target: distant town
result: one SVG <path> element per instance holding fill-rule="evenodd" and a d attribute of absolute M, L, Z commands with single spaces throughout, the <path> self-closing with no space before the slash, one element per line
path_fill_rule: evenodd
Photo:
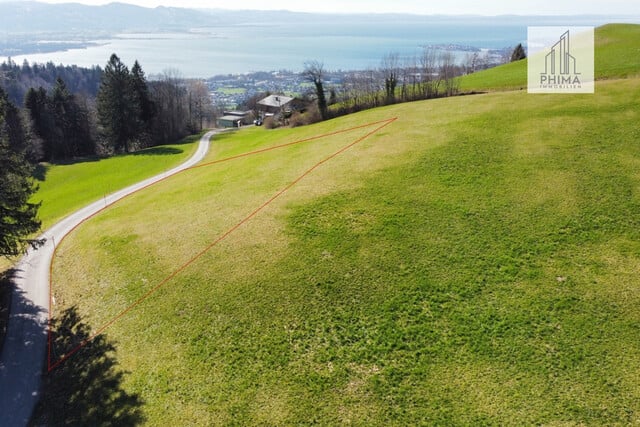
<path fill-rule="evenodd" d="M 253 96 L 266 93 L 278 93 L 295 97 L 300 97 L 313 90 L 313 85 L 304 79 L 301 73 L 288 70 L 265 72 L 256 72 L 237 74 L 218 75 L 205 80 L 211 92 L 214 105 L 223 109 L 235 108 Z M 472 72 L 496 66 L 509 61 L 508 56 L 511 52 L 511 47 L 503 49 L 485 50 L 467 46 L 449 45 L 438 45 L 436 46 L 424 46 L 443 51 L 455 51 L 465 55 L 461 60 L 462 73 Z M 364 73 L 375 73 L 376 70 L 325 71 L 325 84 L 327 88 L 340 86 L 348 79 Z"/>
<path fill-rule="evenodd" d="M 288 95 L 299 96 L 303 94 L 311 88 L 310 84 L 304 80 L 300 73 L 291 71 L 281 70 L 282 71 L 264 72 L 258 72 L 242 74 L 226 75 L 220 75 L 210 78 L 206 82 L 211 92 L 214 105 L 219 107 L 230 108 L 243 104 L 246 99 L 261 93 L 280 93 Z M 334 81 L 329 75 L 327 81 L 333 83 L 340 83 L 340 76 L 336 76 Z"/>

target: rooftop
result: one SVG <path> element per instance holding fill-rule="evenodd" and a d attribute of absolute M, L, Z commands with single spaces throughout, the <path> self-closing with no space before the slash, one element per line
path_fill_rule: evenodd
<path fill-rule="evenodd" d="M 280 107 L 284 106 L 294 100 L 294 98 L 281 95 L 271 95 L 258 102 L 258 104 L 263 106 L 270 107 L 280 108 Z"/>

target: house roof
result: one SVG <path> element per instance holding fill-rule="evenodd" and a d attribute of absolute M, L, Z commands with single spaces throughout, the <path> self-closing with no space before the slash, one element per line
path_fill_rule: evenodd
<path fill-rule="evenodd" d="M 284 106 L 294 100 L 294 98 L 281 95 L 271 95 L 258 102 L 258 104 L 263 106 L 270 107 L 279 108 Z"/>
<path fill-rule="evenodd" d="M 235 122 L 242 121 L 242 117 L 237 116 L 233 115 L 224 115 L 226 116 L 219 117 L 218 120 L 223 121 L 230 121 Z"/>
<path fill-rule="evenodd" d="M 224 114 L 226 116 L 236 116 L 242 118 L 251 114 L 251 111 L 225 111 Z"/>

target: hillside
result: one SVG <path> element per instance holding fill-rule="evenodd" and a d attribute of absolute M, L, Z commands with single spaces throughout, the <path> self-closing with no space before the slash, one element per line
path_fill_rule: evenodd
<path fill-rule="evenodd" d="M 30 33 L 38 34 L 55 32 L 66 33 L 84 33 L 96 35 L 127 30 L 150 31 L 165 31 L 189 29 L 197 26 L 210 24 L 213 17 L 202 12 L 179 8 L 160 7 L 153 9 L 116 2 L 99 6 L 90 6 L 72 2 L 60 4 L 52 4 L 33 1 L 9 1 L 0 3 L 0 14 L 13 18 L 3 23 L 4 31 L 9 34 L 21 34 L 26 36 Z M 50 19 L 53 15 L 57 19 Z"/>
<path fill-rule="evenodd" d="M 106 337 L 117 344 L 117 361 L 125 372 L 123 389 L 145 402 L 140 408 L 150 425 L 192 421 L 194 425 L 245 424 L 289 425 L 302 423 L 374 425 L 502 425 L 547 424 L 627 425 L 638 421 L 640 412 L 638 311 L 639 210 L 638 137 L 640 79 L 600 82 L 595 96 L 529 96 L 520 92 L 447 99 L 382 108 L 301 129 L 273 131 L 251 129 L 216 140 L 210 161 L 342 130 L 351 130 L 196 169 L 129 199 L 83 226 L 60 246 L 53 272 L 56 313 L 76 305 L 82 319 L 96 331 L 318 162 L 371 132 L 378 121 L 398 117 L 397 121 L 327 161 L 107 328 Z M 65 363 L 81 363 L 84 352 L 80 351 Z"/>
<path fill-rule="evenodd" d="M 35 171 L 35 183 L 38 189 L 31 199 L 31 203 L 41 203 L 38 216 L 42 224 L 41 229 L 44 231 L 69 214 L 99 199 L 120 189 L 171 168 L 180 163 L 192 154 L 195 144 L 199 136 L 185 138 L 177 144 L 151 148 L 129 155 L 121 155 L 109 158 L 89 158 L 69 164 L 40 164 Z M 0 259 L 0 274 L 12 266 L 12 260 Z"/>
<path fill-rule="evenodd" d="M 598 29 L 600 56 L 610 55 L 609 68 L 602 69 L 595 96 L 529 95 L 519 90 L 385 107 L 302 128 L 268 131 L 257 127 L 217 137 L 205 164 L 132 196 L 84 224 L 59 245 L 52 273 L 53 315 L 68 322 L 54 330 L 50 362 L 55 365 L 38 419 L 88 425 L 125 420 L 168 425 L 291 425 L 315 423 L 322 425 L 630 425 L 640 422 L 640 334 L 638 328 L 640 244 L 639 108 L 640 78 L 634 77 L 633 64 L 606 42 L 622 36 L 620 52 L 633 47 L 635 26 Z M 79 349 L 78 344 L 97 331 L 99 340 Z"/>
<path fill-rule="evenodd" d="M 640 75 L 640 25 L 632 24 L 611 24 L 596 28 L 595 35 L 596 50 L 595 55 L 596 79 L 615 78 L 623 78 Z M 510 90 L 527 89 L 527 60 L 507 64 L 460 78 L 460 87 L 462 91 Z"/>
<path fill-rule="evenodd" d="M 67 215 L 105 196 L 139 181 L 172 168 L 185 160 L 192 154 L 201 135 L 195 135 L 184 139 L 175 144 L 144 149 L 132 154 L 115 156 L 108 158 L 91 158 L 67 164 L 40 164 L 36 171 L 38 190 L 32 198 L 32 202 L 42 204 L 39 213 L 39 218 L 42 222 L 42 228 L 46 229 Z"/>

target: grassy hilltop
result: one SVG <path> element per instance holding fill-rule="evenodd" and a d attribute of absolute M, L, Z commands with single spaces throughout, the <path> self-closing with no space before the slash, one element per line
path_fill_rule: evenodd
<path fill-rule="evenodd" d="M 640 76 L 640 25 L 628 24 L 609 24 L 595 29 L 595 65 L 596 79 L 609 79 L 635 77 Z M 523 60 L 462 77 L 460 86 L 462 91 L 481 90 L 512 90 L 527 89 L 527 60 Z"/>
<path fill-rule="evenodd" d="M 126 392 L 141 397 L 143 414 L 150 425 L 553 425 L 628 425 L 640 422 L 640 279 L 637 274 L 640 263 L 640 106 L 640 65 L 627 59 L 637 48 L 638 26 L 608 26 L 598 30 L 598 58 L 618 49 L 624 53 L 598 76 L 627 79 L 598 81 L 595 95 L 529 95 L 520 91 L 411 103 L 372 110 L 304 128 L 270 131 L 251 129 L 215 138 L 209 161 L 347 129 L 353 130 L 230 161 L 190 170 L 127 199 L 83 225 L 61 244 L 53 269 L 55 313 L 76 305 L 82 319 L 96 331 L 318 162 L 371 132 L 376 126 L 355 127 L 396 117 L 397 121 L 319 167 L 108 328 L 105 336 L 115 343 Z M 76 363 L 85 354 L 81 351 L 65 363 Z M 483 73 L 489 86 L 496 69 Z"/>

